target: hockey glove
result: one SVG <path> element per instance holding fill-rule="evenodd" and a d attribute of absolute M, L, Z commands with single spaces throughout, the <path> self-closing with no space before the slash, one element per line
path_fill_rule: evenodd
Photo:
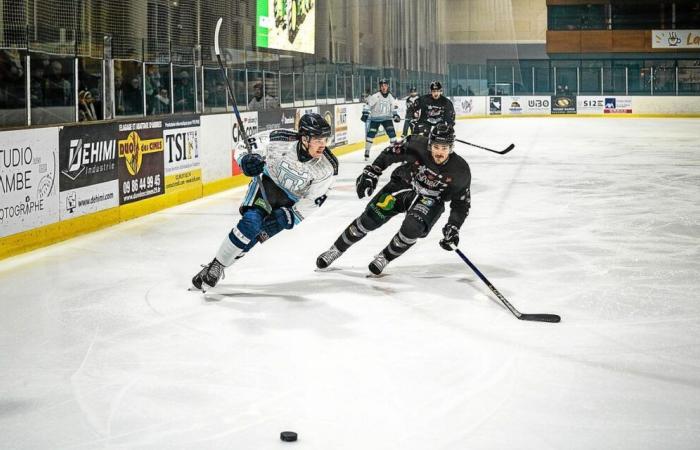
<path fill-rule="evenodd" d="M 442 231 L 444 237 L 439 241 L 439 245 L 444 249 L 448 251 L 454 250 L 457 246 L 459 242 L 459 228 L 454 225 L 448 223 L 444 226 Z"/>
<path fill-rule="evenodd" d="M 361 118 L 362 123 L 363 122 L 366 122 L 368 120 L 369 116 L 369 111 L 363 111 Z"/>
<path fill-rule="evenodd" d="M 245 175 L 250 177 L 254 177 L 262 173 L 264 168 L 265 162 L 262 156 L 256 153 L 251 153 L 244 155 L 241 159 L 240 166 L 242 170 Z"/>
<path fill-rule="evenodd" d="M 271 214 L 264 218 L 262 224 L 262 230 L 258 238 L 261 243 L 278 233 L 284 229 L 291 229 L 294 225 L 294 215 L 292 209 L 287 207 L 281 207 L 272 210 Z"/>
<path fill-rule="evenodd" d="M 401 121 L 401 119 L 399 115 L 398 114 L 394 114 L 393 117 L 393 121 L 397 123 Z"/>
<path fill-rule="evenodd" d="M 367 165 L 364 169 L 361 175 L 356 179 L 356 187 L 358 198 L 362 198 L 366 196 L 370 196 L 374 191 L 378 183 L 378 180 L 382 173 L 381 169 L 372 165 Z"/>

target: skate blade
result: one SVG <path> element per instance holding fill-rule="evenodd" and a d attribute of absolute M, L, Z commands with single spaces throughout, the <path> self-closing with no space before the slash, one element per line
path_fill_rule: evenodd
<path fill-rule="evenodd" d="M 313 271 L 316 272 L 321 273 L 337 271 L 343 270 L 341 268 L 337 267 L 328 267 L 324 268 L 317 268 Z"/>
<path fill-rule="evenodd" d="M 372 273 L 371 273 L 364 276 L 367 278 L 375 278 L 377 279 L 386 277 L 389 274 L 381 273 L 377 275 Z"/>

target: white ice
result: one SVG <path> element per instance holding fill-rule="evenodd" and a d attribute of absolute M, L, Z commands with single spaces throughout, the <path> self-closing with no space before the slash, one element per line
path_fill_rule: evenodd
<path fill-rule="evenodd" d="M 354 195 L 354 180 L 364 164 L 359 152 L 342 157 L 338 186 L 324 206 L 306 222 L 258 247 L 228 271 L 219 288 L 205 295 L 187 291 L 191 277 L 214 255 L 223 237 L 237 220 L 242 189 L 225 192 L 0 263 L 0 447 L 16 449 L 423 449 L 697 449 L 700 445 L 700 144 L 699 119 L 519 119 L 460 121 L 458 137 L 501 149 L 512 141 L 518 147 L 505 157 L 459 145 L 456 150 L 469 161 L 473 176 L 471 213 L 462 229 L 460 248 L 521 312 L 561 314 L 560 324 L 526 322 L 515 319 L 456 255 L 437 246 L 446 214 L 428 237 L 387 267 L 385 278 L 366 278 L 368 262 L 386 245 L 401 222 L 397 218 L 349 250 L 328 273 L 314 271 L 314 260 L 366 205 Z M 278 440 L 282 430 L 298 431 L 300 440 L 292 445 Z"/>

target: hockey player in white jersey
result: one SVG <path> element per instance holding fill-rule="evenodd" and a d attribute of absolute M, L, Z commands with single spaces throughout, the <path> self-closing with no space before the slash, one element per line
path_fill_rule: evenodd
<path fill-rule="evenodd" d="M 259 133 L 251 137 L 253 152 L 248 153 L 242 143 L 236 150 L 235 157 L 245 175 L 253 177 L 240 208 L 241 218 L 237 224 L 224 239 L 214 259 L 195 275 L 192 281 L 194 287 L 203 291 L 216 285 L 224 275 L 224 269 L 243 257 L 255 244 L 264 242 L 281 231 L 292 228 L 323 204 L 338 172 L 338 161 L 326 146 L 331 133 L 330 125 L 317 113 L 309 113 L 300 119 L 298 132 L 280 129 Z"/>
<path fill-rule="evenodd" d="M 396 142 L 396 134 L 392 120 L 397 123 L 401 120 L 397 111 L 398 107 L 394 97 L 389 91 L 389 85 L 387 80 L 383 78 L 379 80 L 379 91 L 368 97 L 364 106 L 361 120 L 366 123 L 366 140 L 364 157 L 365 161 L 369 160 L 371 147 L 380 125 L 383 126 L 392 143 Z"/>

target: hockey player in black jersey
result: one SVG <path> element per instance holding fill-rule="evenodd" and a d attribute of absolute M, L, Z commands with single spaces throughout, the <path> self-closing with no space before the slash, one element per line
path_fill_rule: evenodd
<path fill-rule="evenodd" d="M 394 163 L 404 163 L 393 171 L 390 181 L 373 197 L 362 214 L 350 223 L 329 249 L 317 258 L 317 267 L 323 270 L 369 232 L 378 228 L 400 213 L 406 214 L 400 229 L 385 248 L 374 259 L 369 265 L 369 270 L 376 275 L 380 274 L 388 263 L 403 254 L 421 238 L 426 237 L 445 209 L 445 203 L 450 202 L 450 216 L 443 230 L 443 238 L 440 242 L 442 249 L 451 250 L 459 243 L 459 230 L 468 215 L 470 204 L 470 170 L 466 160 L 453 152 L 454 129 L 446 124 L 439 124 L 431 130 L 430 136 L 412 135 L 406 140 L 387 147 L 370 165 L 366 166 L 356 182 L 358 198 L 362 198 L 373 193 L 384 170 Z"/>
<path fill-rule="evenodd" d="M 412 128 L 413 121 L 418 118 L 417 102 L 419 98 L 416 87 L 411 85 L 409 95 L 406 99 L 406 110 L 403 129 L 402 136 L 405 138 L 408 134 L 409 128 L 413 129 Z"/>
<path fill-rule="evenodd" d="M 440 123 L 444 123 L 454 127 L 455 120 L 455 113 L 453 104 L 449 99 L 442 95 L 442 84 L 438 81 L 433 81 L 430 86 L 431 93 L 419 97 L 416 108 L 419 112 L 419 116 L 413 128 L 413 133 L 428 136 L 431 128 Z"/>

